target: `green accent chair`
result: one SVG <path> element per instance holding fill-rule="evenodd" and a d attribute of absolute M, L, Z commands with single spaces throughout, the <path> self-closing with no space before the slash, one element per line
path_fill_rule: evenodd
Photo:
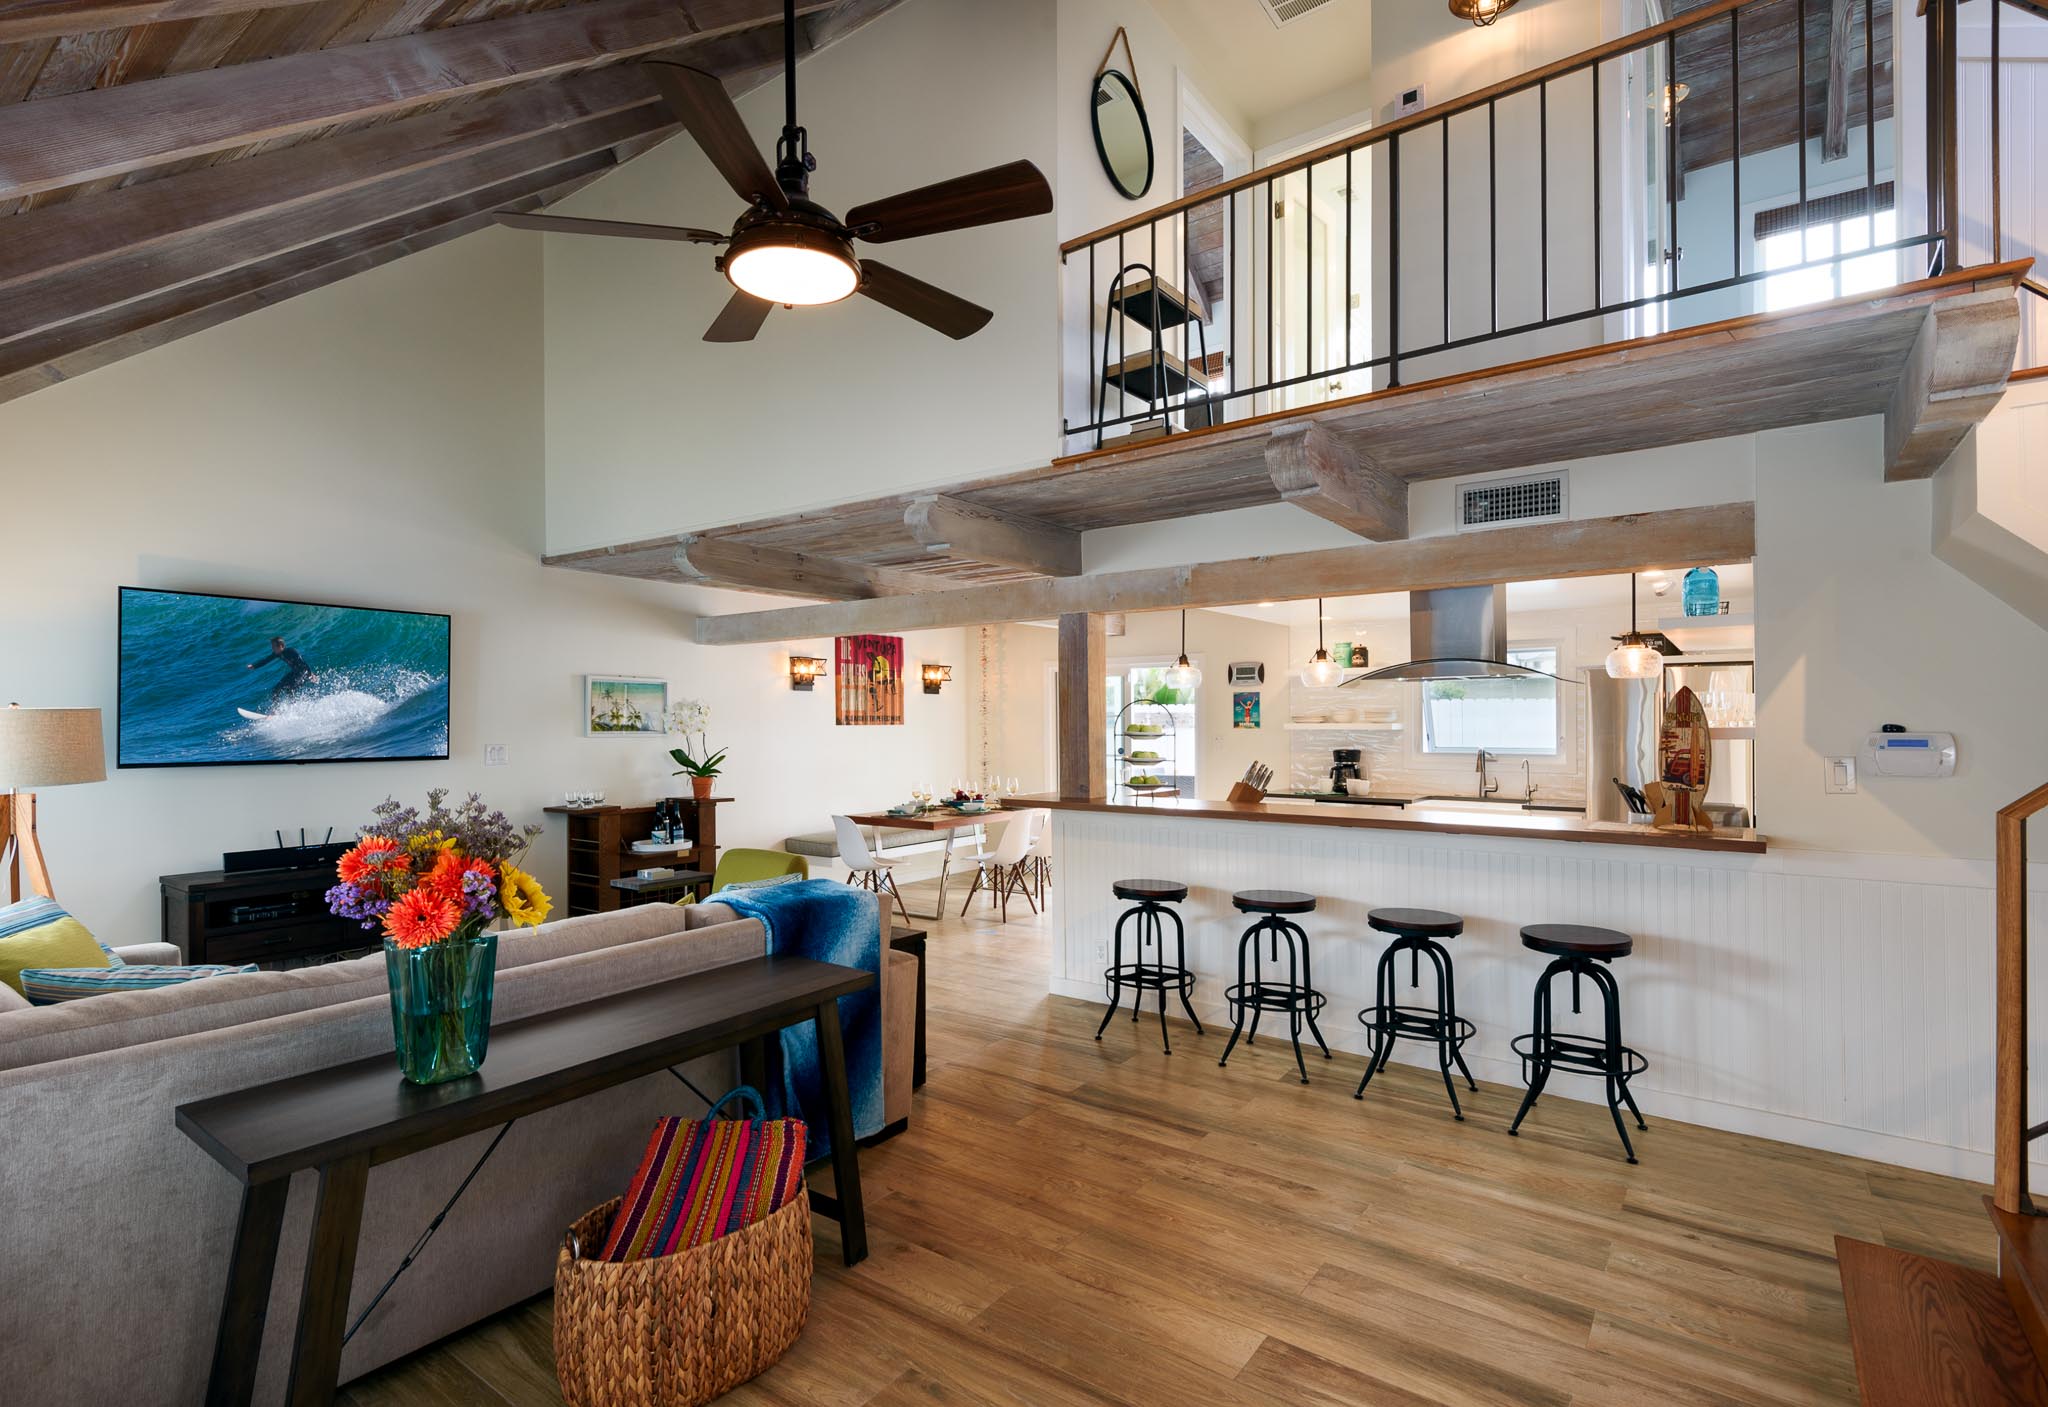
<path fill-rule="evenodd" d="M 730 884 L 751 882 L 791 875 L 809 879 L 809 866 L 805 857 L 785 851 L 734 847 L 723 852 L 715 867 L 711 886 L 713 894 Z M 685 905 L 696 901 L 693 894 L 679 902 Z"/>

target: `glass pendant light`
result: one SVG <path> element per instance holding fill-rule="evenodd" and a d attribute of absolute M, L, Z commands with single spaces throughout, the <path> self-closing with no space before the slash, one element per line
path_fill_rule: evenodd
<path fill-rule="evenodd" d="M 1318 648 L 1301 674 L 1302 682 L 1312 687 L 1323 687 L 1336 684 L 1341 680 L 1342 670 L 1332 659 L 1324 645 L 1323 608 L 1322 598 L 1317 598 Z"/>
<path fill-rule="evenodd" d="M 1186 609 L 1181 610 L 1181 650 L 1176 663 L 1165 672 L 1165 681 L 1168 686 L 1180 692 L 1195 689 L 1202 681 L 1202 672 L 1190 662 L 1186 649 Z"/>
<path fill-rule="evenodd" d="M 1609 676 L 1618 679 L 1649 679 L 1661 676 L 1665 663 L 1664 656 L 1637 628 L 1636 575 L 1631 572 L 1631 625 L 1628 633 L 1616 638 L 1618 643 L 1606 659 L 1605 668 Z"/>

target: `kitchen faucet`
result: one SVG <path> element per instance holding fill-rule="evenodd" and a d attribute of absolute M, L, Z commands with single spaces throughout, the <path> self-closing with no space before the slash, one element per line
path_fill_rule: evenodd
<path fill-rule="evenodd" d="M 1525 806 L 1533 801 L 1539 788 L 1533 781 L 1530 760 L 1525 758 L 1522 764 L 1525 776 L 1525 791 L 1524 802 Z"/>
<path fill-rule="evenodd" d="M 1481 800 L 1495 794 L 1499 788 L 1499 780 L 1488 776 L 1487 768 L 1489 761 L 1498 760 L 1485 749 L 1478 749 L 1475 769 L 1480 778 L 1478 795 Z"/>

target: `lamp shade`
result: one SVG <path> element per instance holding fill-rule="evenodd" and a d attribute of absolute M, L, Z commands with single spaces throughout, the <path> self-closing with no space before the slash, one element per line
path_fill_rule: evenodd
<path fill-rule="evenodd" d="M 100 709 L 0 708 L 0 790 L 33 790 L 45 787 L 104 781 L 106 774 Z"/>

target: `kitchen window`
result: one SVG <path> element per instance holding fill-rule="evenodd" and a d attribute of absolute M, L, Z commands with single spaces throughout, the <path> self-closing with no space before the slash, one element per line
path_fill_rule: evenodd
<path fill-rule="evenodd" d="M 1557 679 L 1528 676 L 1517 678 L 1425 681 L 1421 686 L 1422 744 L 1423 753 L 1473 753 L 1481 749 L 1498 754 L 1556 756 L 1561 752 L 1558 688 Z M 1506 662 L 1555 675 L 1560 664 L 1557 646 L 1509 649 Z"/>

